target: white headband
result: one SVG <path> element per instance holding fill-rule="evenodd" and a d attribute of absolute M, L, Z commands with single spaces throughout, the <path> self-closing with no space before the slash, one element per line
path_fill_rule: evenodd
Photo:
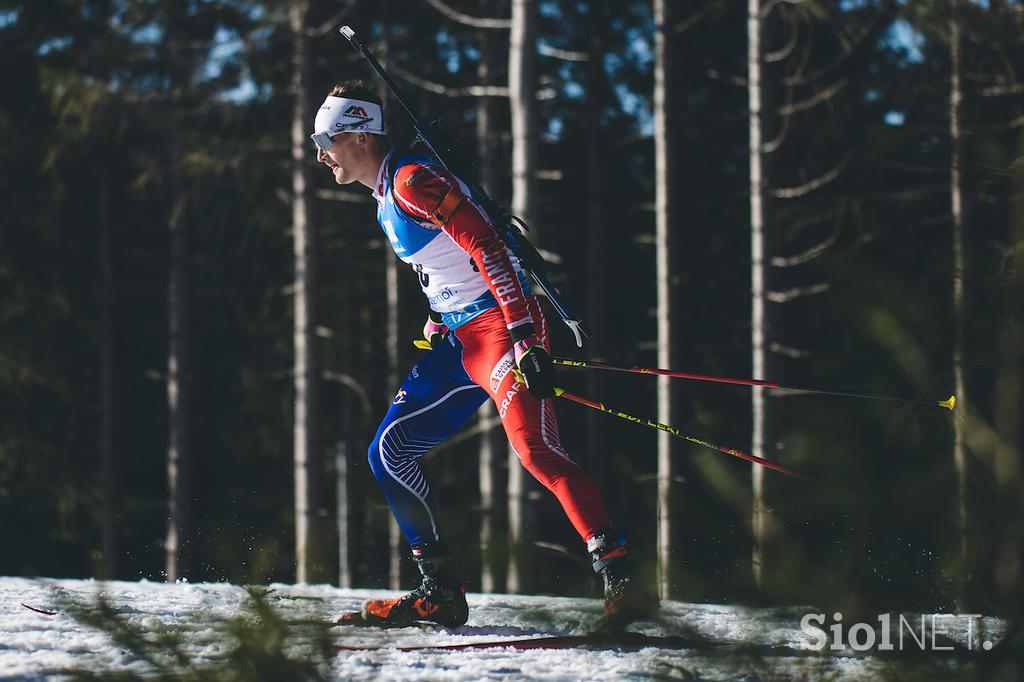
<path fill-rule="evenodd" d="M 326 132 L 332 134 L 344 131 L 361 132 L 380 135 L 386 135 L 386 130 L 380 105 L 362 100 L 328 96 L 315 116 L 314 133 Z"/>

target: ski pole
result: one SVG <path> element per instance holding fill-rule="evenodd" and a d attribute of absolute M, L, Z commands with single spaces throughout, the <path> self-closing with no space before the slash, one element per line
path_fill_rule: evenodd
<path fill-rule="evenodd" d="M 525 225 L 517 216 L 511 216 L 511 220 L 501 220 L 507 213 L 466 170 L 456 163 L 457 156 L 451 148 L 440 144 L 428 133 L 428 127 L 406 101 L 398 87 L 367 47 L 356 38 L 354 30 L 347 25 L 339 27 L 339 33 L 348 40 L 352 47 L 363 56 L 388 87 L 399 104 L 411 119 L 417 135 L 427 146 L 440 163 L 467 183 L 471 191 L 486 212 L 496 232 L 518 259 L 544 293 L 563 321 L 573 332 L 578 347 L 582 347 L 584 338 L 589 336 L 582 324 L 582 320 L 570 308 L 568 304 L 546 276 L 547 263 L 512 221 Z"/>
<path fill-rule="evenodd" d="M 692 443 L 716 450 L 802 480 L 817 483 L 815 480 L 797 471 L 766 459 L 714 444 L 696 437 L 681 433 L 679 429 L 668 425 L 630 415 L 606 406 L 602 403 L 592 401 L 559 388 L 555 388 L 555 395 L 644 426 L 648 426 L 668 433 L 686 440 Z"/>
<path fill-rule="evenodd" d="M 552 364 L 572 367 L 589 368 L 631 373 L 648 374 L 701 381 L 765 387 L 771 389 L 784 389 L 804 393 L 868 399 L 893 401 L 942 407 L 952 411 L 956 404 L 956 395 L 951 395 L 948 399 L 940 401 L 843 392 L 823 388 L 788 385 L 763 380 L 723 377 L 680 372 L 671 370 L 637 367 L 625 368 L 599 362 L 558 357 L 552 357 Z"/>

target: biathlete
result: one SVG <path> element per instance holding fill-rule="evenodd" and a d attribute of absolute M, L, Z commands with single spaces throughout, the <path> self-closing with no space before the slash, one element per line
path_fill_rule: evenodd
<path fill-rule="evenodd" d="M 371 189 L 377 204 L 377 218 L 397 256 L 414 269 L 432 310 L 423 332 L 433 347 L 410 371 L 378 429 L 368 452 L 370 466 L 410 547 L 422 577 L 421 585 L 401 598 L 367 600 L 361 613 L 365 622 L 398 627 L 422 620 L 457 627 L 468 620 L 465 588 L 443 539 L 434 496 L 419 462 L 421 456 L 461 427 L 487 398 L 494 400 L 510 443 L 525 468 L 555 495 L 592 556 L 594 569 L 604 580 L 606 614 L 628 618 L 643 615 L 653 607 L 649 592 L 638 588 L 630 567 L 630 557 L 622 534 L 614 527 L 602 499 L 590 477 L 573 462 L 560 443 L 553 401 L 553 377 L 545 318 L 515 257 L 510 254 L 466 184 L 436 161 L 395 149 L 388 138 L 379 97 L 357 80 L 336 85 L 317 112 L 312 137 L 317 147 L 317 159 L 329 168 L 340 185 L 358 182 Z"/>

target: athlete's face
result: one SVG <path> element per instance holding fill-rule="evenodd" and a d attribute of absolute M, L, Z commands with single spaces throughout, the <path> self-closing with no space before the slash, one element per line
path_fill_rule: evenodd
<path fill-rule="evenodd" d="M 317 159 L 331 169 L 337 184 L 345 185 L 356 181 L 364 174 L 362 166 L 365 160 L 364 146 L 366 142 L 364 133 L 340 133 L 332 137 L 332 147 L 327 151 L 317 148 Z"/>

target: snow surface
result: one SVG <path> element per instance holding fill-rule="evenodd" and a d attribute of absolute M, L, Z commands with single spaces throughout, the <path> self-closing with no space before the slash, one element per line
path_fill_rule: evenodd
<path fill-rule="evenodd" d="M 596 649 L 536 650 L 495 649 L 398 651 L 396 647 L 492 641 L 503 638 L 585 634 L 600 612 L 600 601 L 590 599 L 482 594 L 470 594 L 470 622 L 457 629 L 406 628 L 386 631 L 346 627 L 331 630 L 336 645 L 386 647 L 367 651 L 339 651 L 333 658 L 331 674 L 337 680 L 578 680 L 696 678 L 710 680 L 837 679 L 896 679 L 926 656 L 948 673 L 960 670 L 958 659 L 934 650 L 909 658 L 872 651 L 805 652 L 810 639 L 799 627 L 807 608 L 761 609 L 733 606 L 663 602 L 659 620 L 631 625 L 632 630 L 649 635 L 669 635 L 764 647 L 753 653 L 729 646 L 676 650 L 652 647 L 625 651 Z M 107 633 L 83 624 L 63 611 L 69 601 L 93 604 L 102 591 L 123 619 L 151 633 L 165 627 L 186 634 L 186 650 L 192 659 L 215 664 L 230 652 L 230 640 L 224 634 L 224 622 L 249 612 L 252 599 L 244 588 L 228 584 L 100 582 L 81 580 L 0 578 L 0 679 L 34 680 L 59 678 L 68 669 L 145 673 L 152 669 L 112 642 Z M 266 600 L 285 620 L 330 620 L 343 610 L 357 610 L 365 598 L 387 593 L 316 585 L 272 585 Z M 996 641 L 1004 623 L 989 617 L 971 620 L 974 636 Z M 966 645 L 966 617 L 946 618 L 941 624 L 950 637 Z M 59 613 L 51 616 L 35 612 L 22 605 Z M 300 657 L 302 642 L 294 644 Z"/>

